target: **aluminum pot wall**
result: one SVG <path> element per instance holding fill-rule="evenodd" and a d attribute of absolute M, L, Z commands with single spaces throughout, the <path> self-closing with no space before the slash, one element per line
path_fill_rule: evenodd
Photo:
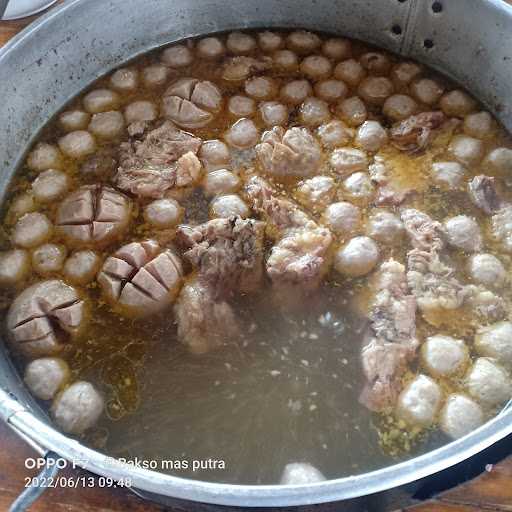
<path fill-rule="evenodd" d="M 266 27 L 301 27 L 346 35 L 413 57 L 445 73 L 471 90 L 508 128 L 512 130 L 512 98 L 507 94 L 512 78 L 512 61 L 509 56 L 512 36 L 512 8 L 497 0 L 440 0 L 441 12 L 428 0 L 143 0 L 70 0 L 33 24 L 0 50 L 0 79 L 2 98 L 0 105 L 0 201 L 4 198 L 12 175 L 34 137 L 45 122 L 82 89 L 114 66 L 156 47 L 186 37 L 232 29 Z M 0 417 L 41 450 L 51 450 L 69 459 L 73 459 L 95 473 L 115 478 L 130 478 L 136 487 L 155 494 L 209 503 L 244 506 L 279 506 L 318 503 L 360 496 L 392 488 L 429 475 L 462 461 L 512 432 L 512 410 L 504 413 L 465 438 L 410 461 L 369 473 L 303 486 L 236 486 L 187 480 L 140 469 L 121 466 L 105 456 L 57 432 L 31 399 L 13 368 L 2 343 L 0 357 Z M 393 25 L 401 26 L 400 34 L 392 30 Z"/>

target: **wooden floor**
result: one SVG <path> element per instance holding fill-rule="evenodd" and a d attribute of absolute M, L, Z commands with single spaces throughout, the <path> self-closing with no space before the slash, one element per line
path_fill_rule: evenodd
<path fill-rule="evenodd" d="M 460 512 L 495 511 L 512 512 L 512 455 L 502 462 L 488 469 L 483 474 L 468 482 L 443 493 L 436 498 L 406 508 L 407 512 Z M 188 509 L 182 507 L 170 509 L 152 505 L 140 499 L 125 489 L 104 489 L 96 485 L 91 488 L 78 487 L 72 490 L 61 487 L 50 489 L 42 496 L 30 510 L 34 512 L 141 512 L 182 511 Z M 35 456 L 33 451 L 4 425 L 0 423 L 0 512 L 7 511 L 8 507 L 23 489 L 27 477 L 34 476 L 36 471 L 25 468 L 25 460 Z M 13 36 L 34 19 L 34 17 L 20 21 L 0 22 L 0 46 L 4 44 Z M 340 510 L 342 506 L 332 505 L 309 508 L 317 512 L 327 511 L 332 512 Z M 63 474 L 72 477 L 87 474 L 76 470 L 65 470 Z M 512 453 L 512 439 L 508 444 L 508 453 Z"/>

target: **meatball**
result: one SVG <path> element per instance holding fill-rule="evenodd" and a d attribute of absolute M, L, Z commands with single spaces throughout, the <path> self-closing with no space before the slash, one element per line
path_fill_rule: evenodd
<path fill-rule="evenodd" d="M 124 117 L 127 124 L 138 122 L 149 121 L 154 121 L 158 116 L 158 110 L 155 104 L 152 101 L 142 100 L 140 101 L 135 101 L 126 106 L 124 110 Z"/>
<path fill-rule="evenodd" d="M 247 95 L 257 100 L 267 100 L 271 99 L 276 96 L 278 89 L 276 82 L 271 78 L 262 76 L 258 76 L 247 80 L 245 84 L 245 91 Z"/>
<path fill-rule="evenodd" d="M 379 260 L 380 254 L 378 246 L 371 238 L 364 236 L 359 236 L 352 239 L 335 253 L 334 260 L 334 265 L 336 270 L 341 274 L 352 277 L 359 277 L 367 274 L 373 270 Z"/>
<path fill-rule="evenodd" d="M 29 363 L 25 370 L 24 379 L 25 383 L 33 395 L 42 400 L 50 400 L 66 385 L 70 378 L 70 370 L 68 365 L 63 359 L 54 357 L 47 357 L 34 360 Z"/>
<path fill-rule="evenodd" d="M 380 106 L 383 105 L 386 99 L 393 94 L 394 88 L 392 83 L 387 77 L 377 77 L 371 76 L 366 78 L 359 84 L 358 91 L 359 96 L 372 105 L 376 105 Z"/>
<path fill-rule="evenodd" d="M 481 357 L 476 360 L 466 376 L 466 387 L 469 393 L 483 406 L 492 407 L 505 403 L 512 395 L 512 382 L 510 377 L 507 372 L 492 359 Z"/>
<path fill-rule="evenodd" d="M 512 150 L 508 148 L 501 147 L 493 150 L 486 156 L 483 162 L 483 165 L 490 168 L 493 171 L 503 173 L 507 175 L 512 173 Z"/>
<path fill-rule="evenodd" d="M 388 56 L 380 52 L 365 52 L 360 58 L 360 62 L 365 69 L 370 73 L 374 75 L 385 75 L 389 72 L 391 65 L 390 60 Z"/>
<path fill-rule="evenodd" d="M 432 168 L 431 172 L 433 180 L 436 184 L 449 189 L 455 189 L 460 186 L 466 171 L 464 167 L 459 162 L 437 162 L 432 164 Z"/>
<path fill-rule="evenodd" d="M 386 131 L 378 121 L 365 121 L 358 129 L 355 141 L 363 150 L 370 152 L 376 152 L 387 142 L 388 136 Z"/>
<path fill-rule="evenodd" d="M 407 95 L 401 94 L 394 94 L 386 99 L 383 106 L 382 111 L 387 117 L 393 121 L 400 121 L 408 118 L 416 113 L 418 107 L 414 99 Z"/>
<path fill-rule="evenodd" d="M 442 392 L 439 386 L 435 381 L 428 377 L 420 374 L 411 382 L 406 387 L 399 396 L 397 407 L 397 415 L 411 424 L 426 427 L 430 426 L 433 422 L 441 405 L 442 397 Z"/>
<path fill-rule="evenodd" d="M 338 120 L 333 120 L 320 126 L 317 130 L 317 134 L 324 147 L 331 149 L 336 147 L 346 145 L 351 139 L 354 133 L 344 123 Z"/>
<path fill-rule="evenodd" d="M 149 88 L 154 88 L 159 87 L 163 85 L 167 82 L 169 75 L 169 70 L 165 65 L 154 64 L 156 65 L 151 65 L 144 68 L 142 74 L 144 85 Z"/>
<path fill-rule="evenodd" d="M 351 43 L 348 39 L 342 38 L 330 38 L 323 42 L 322 49 L 322 53 L 328 57 L 334 60 L 339 60 L 346 59 L 350 56 L 351 52 Z"/>
<path fill-rule="evenodd" d="M 353 59 L 349 59 L 344 61 L 337 64 L 334 70 L 334 77 L 341 80 L 347 84 L 352 87 L 356 87 L 363 79 L 367 75 L 364 69 L 360 63 Z"/>
<path fill-rule="evenodd" d="M 236 55 L 240 55 L 249 53 L 256 49 L 256 42 L 254 38 L 250 35 L 239 32 L 233 32 L 228 35 L 226 42 L 227 49 L 231 52 Z"/>
<path fill-rule="evenodd" d="M 311 126 L 317 126 L 328 121 L 331 117 L 328 104 L 324 101 L 314 97 L 310 97 L 305 99 L 300 108 L 299 113 L 300 120 L 304 125 Z"/>
<path fill-rule="evenodd" d="M 312 55 L 303 59 L 300 65 L 300 72 L 313 80 L 319 80 L 327 77 L 331 74 L 332 68 L 331 62 L 325 57 L 321 55 Z"/>
<path fill-rule="evenodd" d="M 484 423 L 484 415 L 482 410 L 478 404 L 463 394 L 456 393 L 448 396 L 440 414 L 440 425 L 443 432 L 453 439 L 458 439 L 468 434 L 472 431 L 476 429 Z"/>
<path fill-rule="evenodd" d="M 32 192 L 27 192 L 21 194 L 14 199 L 10 205 L 7 216 L 10 222 L 14 221 L 18 219 L 25 214 L 35 211 L 38 208 L 33 195 Z"/>
<path fill-rule="evenodd" d="M 193 60 L 193 52 L 188 46 L 184 45 L 178 44 L 165 49 L 161 55 L 161 61 L 165 64 L 173 68 L 180 68 L 188 66 L 192 64 Z"/>
<path fill-rule="evenodd" d="M 508 321 L 501 321 L 491 325 L 482 327 L 476 332 L 474 344 L 476 350 L 480 355 L 494 358 L 500 363 L 508 367 L 512 367 L 512 323 Z"/>
<path fill-rule="evenodd" d="M 474 113 L 467 115 L 464 119 L 463 128 L 466 135 L 479 139 L 489 139 L 494 133 L 495 125 L 492 116 L 488 112 L 482 111 L 483 112 Z"/>
<path fill-rule="evenodd" d="M 38 143 L 28 156 L 27 161 L 27 165 L 31 170 L 39 172 L 51 169 L 61 169 L 63 165 L 61 153 L 57 147 L 53 145 L 45 143 Z"/>
<path fill-rule="evenodd" d="M 90 114 L 80 110 L 70 110 L 64 112 L 60 114 L 59 119 L 59 124 L 61 128 L 67 132 L 86 129 L 89 123 L 90 119 Z"/>
<path fill-rule="evenodd" d="M 259 138 L 259 130 L 251 119 L 242 118 L 233 124 L 226 133 L 225 138 L 226 142 L 231 146 L 239 149 L 243 149 L 255 146 L 258 142 Z"/>
<path fill-rule="evenodd" d="M 378 211 L 369 218 L 367 229 L 368 236 L 382 243 L 391 244 L 397 243 L 404 236 L 404 226 L 399 216 L 387 211 Z"/>
<path fill-rule="evenodd" d="M 168 228 L 173 227 L 179 223 L 183 216 L 184 210 L 176 200 L 168 198 L 154 200 L 144 208 L 144 219 L 152 225 L 158 228 Z"/>
<path fill-rule="evenodd" d="M 410 89 L 412 94 L 418 101 L 427 105 L 434 105 L 438 101 L 441 96 L 443 92 L 443 88 L 435 81 L 427 78 L 423 78 L 412 82 Z"/>
<path fill-rule="evenodd" d="M 256 102 L 251 98 L 245 96 L 239 95 L 235 95 L 229 99 L 228 104 L 228 111 L 232 116 L 236 118 L 251 117 L 255 112 L 256 106 Z"/>
<path fill-rule="evenodd" d="M 94 137 L 87 131 L 80 130 L 78 131 L 71 132 L 59 139 L 58 144 L 62 152 L 68 156 L 75 159 L 81 159 L 93 153 L 96 149 L 96 145 Z"/>
<path fill-rule="evenodd" d="M 208 171 L 228 166 L 231 160 L 230 152 L 225 143 L 216 139 L 204 141 L 199 151 L 199 156 L 203 164 Z"/>
<path fill-rule="evenodd" d="M 102 397 L 92 384 L 84 381 L 77 381 L 68 387 L 55 398 L 52 407 L 52 414 L 55 421 L 62 430 L 68 433 L 77 435 L 81 434 L 93 426 L 98 420 L 104 409 L 104 401 Z"/>
<path fill-rule="evenodd" d="M 341 101 L 337 106 L 336 110 L 341 119 L 350 126 L 360 126 L 367 118 L 367 110 L 365 105 L 359 97 L 355 96 Z"/>
<path fill-rule="evenodd" d="M 300 202 L 314 211 L 319 209 L 323 209 L 331 203 L 332 203 L 336 195 L 336 184 L 333 178 L 326 176 L 315 176 L 299 184 L 297 191 L 297 197 Z"/>
<path fill-rule="evenodd" d="M 324 80 L 316 83 L 314 87 L 315 94 L 320 98 L 328 102 L 338 101 L 347 95 L 348 90 L 345 84 L 339 80 L 331 79 L 329 80 Z"/>
<path fill-rule="evenodd" d="M 471 256 L 468 267 L 469 273 L 472 279 L 477 283 L 482 284 L 488 287 L 500 287 L 504 284 L 506 277 L 506 271 L 503 265 L 498 258 L 491 254 L 484 253 Z"/>
<path fill-rule="evenodd" d="M 30 259 L 27 251 L 18 249 L 14 249 L 0 253 L 0 286 L 11 286 L 16 284 L 28 277 L 30 270 Z"/>
<path fill-rule="evenodd" d="M 463 118 L 474 110 L 476 106 L 476 102 L 466 93 L 460 90 L 452 90 L 442 96 L 439 102 L 442 111 L 449 117 L 458 117 Z"/>
<path fill-rule="evenodd" d="M 310 84 L 307 80 L 294 80 L 289 82 L 281 88 L 280 95 L 281 99 L 286 103 L 294 105 L 298 105 L 303 102 L 306 98 L 312 94 L 312 88 Z"/>
<path fill-rule="evenodd" d="M 311 53 L 321 45 L 321 41 L 319 37 L 315 34 L 311 32 L 303 30 L 298 30 L 300 31 L 295 31 L 289 34 L 286 40 L 286 43 L 289 48 L 299 53 L 304 54 Z"/>
<path fill-rule="evenodd" d="M 269 101 L 260 103 L 259 108 L 260 115 L 263 122 L 266 126 L 271 127 L 275 126 L 284 125 L 288 122 L 288 109 L 282 104 L 278 102 L 274 101 Z"/>
<path fill-rule="evenodd" d="M 447 220 L 444 224 L 449 244 L 466 252 L 476 252 L 481 250 L 483 243 L 481 232 L 478 223 L 473 219 L 465 215 L 458 215 Z"/>
<path fill-rule="evenodd" d="M 355 172 L 346 178 L 343 182 L 343 189 L 351 198 L 367 201 L 371 199 L 375 190 L 369 175 L 365 172 Z"/>
<path fill-rule="evenodd" d="M 326 480 L 325 479 L 324 475 L 315 467 L 308 463 L 300 462 L 302 463 L 290 463 L 285 466 L 280 481 L 280 485 L 305 485 Z"/>
<path fill-rule="evenodd" d="M 299 64 L 297 55 L 293 52 L 289 50 L 279 50 L 274 53 L 273 58 L 273 62 L 276 67 L 280 68 L 285 71 L 293 71 L 297 69 Z"/>
<path fill-rule="evenodd" d="M 45 203 L 53 201 L 63 196 L 68 190 L 70 185 L 70 181 L 67 175 L 60 171 L 51 169 L 41 173 L 34 181 L 32 184 L 32 189 L 33 195 L 38 202 Z"/>
<path fill-rule="evenodd" d="M 16 245 L 25 248 L 30 248 L 35 247 L 49 240 L 53 232 L 53 228 L 52 224 L 45 214 L 37 212 L 24 214 L 16 223 L 13 229 L 12 236 L 12 242 Z"/>
<path fill-rule="evenodd" d="M 101 139 L 114 139 L 119 137 L 123 133 L 125 124 L 123 115 L 117 111 L 110 111 L 94 114 L 89 124 L 88 129 L 92 134 Z"/>
<path fill-rule="evenodd" d="M 100 269 L 101 261 L 98 255 L 93 250 L 82 250 L 75 252 L 64 262 L 63 273 L 66 280 L 73 284 L 82 285 L 86 285 L 94 280 Z"/>
<path fill-rule="evenodd" d="M 266 31 L 258 33 L 258 38 L 258 42 L 261 49 L 265 52 L 273 52 L 279 49 L 283 44 L 283 39 L 281 35 L 274 32 Z"/>
<path fill-rule="evenodd" d="M 400 86 L 404 86 L 408 84 L 419 75 L 422 71 L 421 66 L 416 63 L 412 62 L 401 62 L 396 64 L 392 67 L 391 74 L 392 79 L 396 84 Z"/>
<path fill-rule="evenodd" d="M 338 174 L 345 176 L 354 172 L 366 170 L 368 169 L 368 156 L 363 152 L 354 148 L 341 148 L 333 151 L 330 158 L 330 164 L 333 170 Z"/>
<path fill-rule="evenodd" d="M 92 114 L 114 110 L 120 105 L 120 98 L 117 93 L 108 89 L 96 89 L 85 95 L 83 99 L 83 105 L 86 111 Z"/>
<path fill-rule="evenodd" d="M 226 169 L 220 169 L 207 173 L 203 181 L 203 187 L 206 195 L 211 197 L 221 194 L 228 194 L 235 191 L 240 188 L 241 182 L 239 177 L 232 172 Z"/>
<path fill-rule="evenodd" d="M 115 71 L 112 75 L 110 79 L 110 83 L 111 87 L 123 93 L 132 92 L 137 88 L 138 84 L 138 71 L 134 69 L 126 68 L 122 68 Z"/>
<path fill-rule="evenodd" d="M 339 235 L 346 235 L 355 232 L 359 227 L 361 223 L 361 216 L 360 209 L 356 206 L 348 202 L 338 202 L 332 204 L 327 207 L 323 215 L 323 221 L 330 230 Z"/>
<path fill-rule="evenodd" d="M 198 55 L 202 58 L 210 60 L 214 60 L 219 58 L 223 56 L 225 52 L 224 44 L 219 38 L 215 37 L 207 37 L 198 41 L 196 49 Z"/>
<path fill-rule="evenodd" d="M 480 140 L 470 137 L 461 135 L 453 138 L 449 145 L 448 149 L 453 156 L 460 162 L 465 165 L 470 166 L 478 164 L 482 158 L 484 149 L 482 142 Z"/>
<path fill-rule="evenodd" d="M 46 243 L 33 250 L 32 255 L 32 266 L 35 271 L 44 276 L 53 273 L 58 272 L 62 269 L 67 253 L 65 246 L 50 243 Z"/>
<path fill-rule="evenodd" d="M 443 335 L 435 335 L 427 338 L 421 349 L 421 356 L 423 364 L 430 374 L 437 377 L 444 377 L 452 375 L 461 371 L 467 364 L 469 360 L 469 354 L 468 349 L 462 340 Z"/>
<path fill-rule="evenodd" d="M 244 201 L 236 194 L 228 194 L 219 196 L 212 201 L 210 207 L 210 218 L 227 218 L 233 216 L 239 216 L 243 218 L 248 217 L 250 212 L 248 207 Z"/>

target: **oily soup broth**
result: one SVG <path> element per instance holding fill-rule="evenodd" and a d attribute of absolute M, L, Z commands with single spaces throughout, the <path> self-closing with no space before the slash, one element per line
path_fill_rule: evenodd
<path fill-rule="evenodd" d="M 120 142 L 130 140 L 124 126 L 87 120 L 71 129 L 57 116 L 41 134 L 40 140 L 60 148 L 59 170 L 67 175 L 66 192 L 51 200 L 32 184 L 41 173 L 53 167 L 51 157 L 41 163 L 29 158 L 12 185 L 1 233 L 3 251 L 16 247 L 32 261 L 33 270 L 14 272 L 3 255 L 1 306 L 6 310 L 21 291 L 42 280 L 59 278 L 73 285 L 78 295 L 58 309 L 85 298 L 87 325 L 70 340 L 60 318 L 48 320 L 59 341 L 59 354 L 71 368 L 65 386 L 78 380 L 91 382 L 105 400 L 103 414 L 83 432 L 85 442 L 117 457 L 158 462 L 158 470 L 213 481 L 268 484 L 277 482 L 289 462 L 308 462 L 329 478 L 369 471 L 429 450 L 450 439 L 441 431 L 452 432 L 439 411 L 452 393 L 473 394 L 482 421 L 492 416 L 504 401 L 478 397 L 467 390 L 467 373 L 478 356 L 489 356 L 472 346 L 477 329 L 508 318 L 510 254 L 493 232 L 489 216 L 468 197 L 467 184 L 476 175 L 496 176 L 503 205 L 510 199 L 506 163 L 489 160 L 493 149 L 510 147 L 509 137 L 493 120 L 488 131 L 465 120 L 481 108 L 467 96 L 453 106 L 442 96 L 455 88 L 447 80 L 422 67 L 409 79 L 397 72 L 401 61 L 396 57 L 347 40 L 311 42 L 310 35 L 279 32 L 277 38 L 256 45 L 257 33 L 250 33 L 249 39 L 221 35 L 209 47 L 190 40 L 174 54 L 153 53 L 131 62 L 127 68 L 136 71 L 140 81 L 133 88 L 103 77 L 65 109 L 123 112 L 127 124 L 141 119 L 128 119 L 127 106 L 142 100 L 159 108 L 168 86 L 185 77 L 214 82 L 225 104 L 217 111 L 185 88 L 180 93 L 213 118 L 203 126 L 181 128 L 204 141 L 219 139 L 230 142 L 230 163 L 216 167 L 229 167 L 242 183 L 229 188 L 249 203 L 243 191 L 252 169 L 269 179 L 277 197 L 296 201 L 316 225 L 329 225 L 325 215 L 326 205 L 344 200 L 359 208 L 360 222 L 348 230 L 333 229 L 333 241 L 325 259 L 339 260 L 336 252 L 356 236 L 367 234 L 373 214 L 384 210 L 399 217 L 403 208 L 414 208 L 441 222 L 461 214 L 474 218 L 481 232 L 481 247 L 474 251 L 451 242 L 444 250 L 454 277 L 462 283 L 475 283 L 475 273 L 467 270 L 471 252 L 492 254 L 500 260 L 505 276 L 496 291 L 506 311 L 497 317 L 481 318 L 465 301 L 459 308 L 416 311 L 416 337 L 421 345 L 431 336 L 450 336 L 466 347 L 470 359 L 446 376 L 429 368 L 425 357 L 410 357 L 398 380 L 402 390 L 420 374 L 431 375 L 439 397 L 433 421 L 415 420 L 417 411 L 397 413 L 391 407 L 374 414 L 358 401 L 366 380 L 361 367 L 361 350 L 377 320 L 369 314 L 376 295 L 375 278 L 380 264 L 392 259 L 406 266 L 411 243 L 401 230 L 397 239 L 384 241 L 380 231 L 373 235 L 378 245 L 378 262 L 360 274 L 337 263 L 324 272 L 321 285 L 302 293 L 299 286 L 282 294 L 267 276 L 256 292 L 232 294 L 228 301 L 240 325 L 239 335 L 226 337 L 220 347 L 195 355 L 180 339 L 172 306 L 143 318 L 121 310 L 107 298 L 96 274 L 105 260 L 125 244 L 150 238 L 176 252 L 182 261 L 186 283 L 194 283 L 197 275 L 175 242 L 176 225 L 159 226 L 146 212 L 150 199 L 125 189 L 133 204 L 127 224 L 108 244 L 74 244 L 58 229 L 35 243 L 19 224 L 26 212 L 39 211 L 56 224 L 63 197 L 85 185 L 103 184 L 123 188 L 113 181 Z M 282 104 L 289 120 L 274 123 L 285 127 L 305 126 L 323 142 L 316 173 L 307 176 L 274 176 L 265 172 L 253 149 L 261 134 L 273 126 L 256 110 L 259 103 L 272 100 Z M 45 242 L 57 243 L 69 255 L 84 245 L 93 249 L 99 262 L 91 278 L 73 282 L 63 261 L 50 268 L 37 264 L 37 249 Z M 225 215 L 212 207 L 212 195 L 201 184 L 167 191 L 185 209 L 180 222 L 194 226 Z M 433 127 L 431 137 L 406 139 L 419 147 L 405 149 L 390 137 L 392 126 L 418 113 L 435 111 L 446 110 L 442 125 Z M 83 165 L 90 156 L 61 142 L 68 132 L 83 134 L 86 129 L 93 133 L 93 153 L 116 161 L 108 171 L 85 172 Z M 235 115 L 229 111 L 228 98 L 246 94 L 246 80 L 256 76 L 271 78 L 273 89 L 254 100 L 247 113 Z M 315 203 L 296 188 L 314 174 L 332 177 L 334 189 L 327 204 Z M 363 167 L 340 171 L 332 161 L 332 152 L 341 147 L 358 147 L 367 160 Z M 433 178 L 433 163 L 463 161 L 464 173 L 458 182 Z M 173 469 L 159 461 L 225 460 L 225 469 Z M 317 128 L 340 118 L 349 137 L 330 146 Z M 356 136 L 365 119 L 377 121 L 389 132 L 383 140 Z M 117 88 L 117 96 L 98 108 L 83 100 L 88 91 Z M 468 131 L 478 143 L 476 154 L 450 149 L 452 141 Z M 308 80 L 313 86 L 298 101 L 282 90 L 291 80 Z M 365 77 L 390 77 L 391 91 L 362 90 Z M 394 192 L 413 189 L 399 199 L 378 204 L 379 188 L 391 183 Z M 163 59 L 167 72 L 160 85 L 140 78 Z M 362 95 L 366 118 L 339 106 L 344 99 Z M 286 68 L 274 53 L 288 46 L 302 65 Z M 384 162 L 387 174 L 384 184 L 373 176 L 369 186 L 368 163 Z M 227 135 L 237 118 L 252 118 L 253 126 Z M 13 354 L 22 372 L 33 355 L 22 354 L 13 342 Z M 281 237 L 268 227 L 265 248 L 266 257 Z M 408 96 L 393 109 L 381 106 L 391 94 Z M 328 79 L 336 80 L 331 98 L 318 84 Z M 326 103 L 301 106 L 305 97 L 320 96 Z M 35 202 L 20 208 L 20 198 L 37 192 Z M 506 356 L 492 354 L 508 378 Z M 361 173 L 362 187 L 345 182 L 355 172 Z M 251 129 L 258 130 L 257 141 L 241 140 Z M 328 56 L 305 65 L 306 57 L 323 53 Z M 180 109 L 165 115 L 180 125 Z M 150 123 L 145 132 L 160 125 L 162 112 Z M 255 208 L 248 216 L 267 220 L 265 214 Z M 94 216 L 100 214 L 99 195 L 93 202 Z M 52 252 L 41 257 L 43 263 L 56 258 Z M 212 171 L 203 157 L 203 174 Z M 345 71 L 335 66 L 350 60 Z M 213 56 L 217 47 L 224 48 L 222 55 Z M 228 63 L 237 53 L 243 60 Z M 6 324 L 6 338 L 13 335 Z M 131 141 L 144 136 L 135 132 Z M 36 314 L 22 320 L 30 323 Z"/>

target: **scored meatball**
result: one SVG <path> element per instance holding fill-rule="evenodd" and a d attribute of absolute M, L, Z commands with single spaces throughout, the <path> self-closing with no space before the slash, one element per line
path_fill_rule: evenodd
<path fill-rule="evenodd" d="M 475 282 L 486 286 L 499 288 L 503 285 L 506 278 L 506 271 L 500 260 L 491 254 L 484 253 L 471 256 L 468 266 L 470 276 Z"/>
<path fill-rule="evenodd" d="M 100 393 L 96 390 L 92 384 L 84 381 L 77 381 L 56 396 L 52 405 L 51 412 L 55 421 L 60 428 L 67 433 L 79 435 L 96 424 L 104 409 L 104 400 Z"/>
<path fill-rule="evenodd" d="M 19 249 L 14 249 L 0 253 L 0 286 L 11 286 L 21 282 L 28 277 L 30 270 L 30 258 L 27 251 Z"/>
<path fill-rule="evenodd" d="M 449 244 L 466 252 L 476 252 L 481 250 L 483 242 L 480 228 L 475 220 L 465 215 L 459 215 L 445 221 L 444 226 L 446 231 Z"/>
<path fill-rule="evenodd" d="M 93 250 L 82 250 L 73 253 L 64 263 L 63 272 L 65 279 L 73 284 L 84 285 L 91 283 L 95 278 L 99 271 L 101 264 L 101 259 Z"/>
<path fill-rule="evenodd" d="M 490 325 L 479 328 L 475 336 L 475 340 L 474 345 L 476 350 L 480 355 L 493 358 L 507 367 L 512 367 L 512 323 L 508 321 L 501 321 Z"/>
<path fill-rule="evenodd" d="M 372 52 L 365 52 L 360 58 L 360 62 L 365 69 L 372 75 L 387 75 L 391 67 L 391 62 L 388 56 L 383 53 L 379 52 Z"/>
<path fill-rule="evenodd" d="M 421 349 L 422 362 L 431 375 L 436 376 L 449 376 L 461 371 L 466 366 L 469 361 L 469 354 L 468 349 L 462 340 L 443 335 L 436 335 L 427 338 Z"/>
<path fill-rule="evenodd" d="M 359 277 L 367 274 L 373 270 L 379 260 L 380 254 L 378 246 L 371 238 L 364 236 L 359 236 L 352 239 L 345 245 L 337 251 L 334 257 L 334 265 L 337 271 L 344 275 L 352 277 Z"/>
<path fill-rule="evenodd" d="M 70 378 L 70 369 L 66 362 L 62 359 L 54 357 L 38 358 L 30 362 L 25 369 L 24 379 L 25 383 L 33 395 L 43 400 L 50 400 L 66 385 Z"/>
<path fill-rule="evenodd" d="M 468 397 L 462 394 L 455 393 L 448 396 L 440 414 L 440 425 L 443 432 L 453 439 L 458 439 L 468 434 L 484 423 L 484 415 L 480 406 L 474 401 Z"/>

